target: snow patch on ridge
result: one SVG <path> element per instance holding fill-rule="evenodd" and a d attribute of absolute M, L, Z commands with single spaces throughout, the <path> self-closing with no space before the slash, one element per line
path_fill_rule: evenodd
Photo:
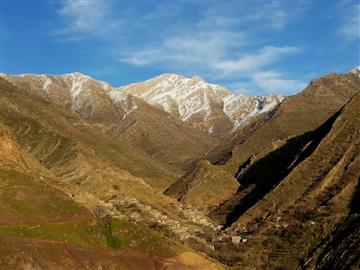
<path fill-rule="evenodd" d="M 122 120 L 126 119 L 128 116 L 136 110 L 138 109 L 138 106 L 134 103 L 132 103 L 131 106 L 127 107 L 126 105 L 124 109 L 124 114 L 122 118 Z"/>
<path fill-rule="evenodd" d="M 357 74 L 360 79 L 360 65 L 356 67 L 349 72 L 356 74 Z"/>
<path fill-rule="evenodd" d="M 134 84 L 119 88 L 119 90 L 126 92 L 129 90 L 129 93 L 144 100 L 152 105 L 157 105 L 161 107 L 166 111 L 170 113 L 177 112 L 181 120 L 185 121 L 195 114 L 204 111 L 205 113 L 205 118 L 209 116 L 211 112 L 211 108 L 208 93 L 210 93 L 215 97 L 217 92 L 226 91 L 225 88 L 205 82 L 201 77 L 196 76 L 192 78 L 187 78 L 174 74 L 162 74 L 162 75 L 146 81 L 144 83 Z M 144 85 L 150 85 L 146 89 L 137 91 L 132 91 L 133 88 L 141 88 Z"/>
<path fill-rule="evenodd" d="M 63 77 L 67 80 L 69 85 L 70 85 L 70 94 L 73 100 L 76 100 L 77 98 L 84 89 L 83 85 L 90 77 L 87 76 L 77 72 L 73 73 L 63 75 Z"/>
<path fill-rule="evenodd" d="M 126 100 L 128 97 L 128 95 L 118 90 L 112 90 L 108 93 L 109 95 L 109 96 L 114 102 L 118 102 Z"/>
<path fill-rule="evenodd" d="M 188 78 L 174 74 L 163 74 L 147 81 L 116 88 L 105 82 L 95 80 L 88 76 L 78 72 L 61 75 L 35 75 L 27 74 L 18 76 L 30 76 L 37 77 L 41 87 L 47 94 L 52 84 L 66 85 L 66 89 L 72 101 L 73 109 L 81 108 L 89 102 L 95 101 L 96 98 L 108 98 L 113 102 L 118 104 L 124 111 L 123 120 L 138 108 L 136 100 L 131 97 L 134 96 L 143 100 L 149 104 L 158 107 L 182 120 L 187 122 L 198 128 L 204 129 L 210 134 L 216 133 L 216 137 L 222 128 L 235 130 L 249 121 L 249 119 L 259 114 L 273 110 L 282 100 L 283 96 L 266 96 L 260 97 L 234 93 L 230 91 L 225 87 L 215 84 L 208 83 L 202 78 L 198 76 Z M 358 71 L 360 67 L 356 67 Z"/>
<path fill-rule="evenodd" d="M 40 75 L 39 77 L 43 85 L 43 90 L 47 93 L 49 93 L 49 87 L 52 82 L 52 80 L 46 75 Z"/>

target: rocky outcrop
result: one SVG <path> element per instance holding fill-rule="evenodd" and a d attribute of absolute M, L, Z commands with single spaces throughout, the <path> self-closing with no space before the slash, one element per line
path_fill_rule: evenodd
<path fill-rule="evenodd" d="M 12 166 L 19 167 L 25 169 L 27 166 L 25 161 L 13 135 L 11 131 L 0 123 L 0 163 L 1 167 L 14 167 Z"/>

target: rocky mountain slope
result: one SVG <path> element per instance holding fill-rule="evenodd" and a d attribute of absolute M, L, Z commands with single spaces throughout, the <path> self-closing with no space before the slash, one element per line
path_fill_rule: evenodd
<path fill-rule="evenodd" d="M 256 117 L 246 126 L 229 135 L 204 157 L 216 166 L 203 168 L 203 162 L 199 162 L 193 167 L 193 171 L 207 170 L 209 174 L 230 173 L 233 177 L 238 178 L 242 170 L 265 156 L 271 151 L 280 147 L 288 140 L 294 137 L 310 131 L 318 127 L 345 104 L 351 97 L 360 90 L 359 79 L 352 72 L 344 75 L 336 74 L 330 74 L 311 82 L 305 90 L 294 96 L 286 97 L 277 109 L 267 114 L 263 114 Z M 198 174 L 193 174 L 189 173 L 188 175 L 193 175 L 192 179 L 186 178 L 187 183 L 192 183 L 185 186 L 193 188 L 207 182 Z M 181 183 L 185 178 L 181 178 L 178 183 L 173 184 L 165 193 L 178 199 L 179 194 L 178 187 L 183 186 Z M 234 179 L 230 178 L 223 178 L 223 181 L 227 181 L 229 186 L 233 186 Z M 200 190 L 204 190 L 208 187 L 204 185 Z M 189 189 L 188 191 L 179 193 L 190 194 Z M 197 196 L 202 196 L 203 192 L 199 192 Z M 185 196 L 180 199 L 186 201 Z M 202 208 L 208 208 L 204 204 Z"/>
<path fill-rule="evenodd" d="M 261 268 L 267 267 L 271 269 L 295 269 L 299 266 L 305 269 L 322 268 L 327 265 L 328 269 L 348 269 L 359 266 L 360 247 L 358 241 L 359 231 L 357 199 L 359 192 L 360 170 L 360 94 L 356 94 L 345 106 L 326 121 L 323 125 L 311 132 L 289 139 L 284 145 L 268 154 L 242 171 L 239 177 L 240 187 L 236 195 L 224 204 L 221 209 L 230 204 L 236 205 L 228 215 L 226 225 L 233 234 L 249 239 L 246 245 L 239 245 L 235 252 L 242 258 L 236 263 L 241 270 L 244 263 Z M 256 252 L 261 247 L 262 253 L 260 257 Z M 311 258 L 306 260 L 307 255 Z"/>
<path fill-rule="evenodd" d="M 151 157 L 142 151 L 135 148 L 129 144 L 105 133 L 100 129 L 84 121 L 77 115 L 61 108 L 24 90 L 17 88 L 5 81 L 1 80 L 0 118 L 1 122 L 10 128 L 15 135 L 18 142 L 25 151 L 32 155 L 43 164 L 46 168 L 50 169 L 57 175 L 69 182 L 77 183 L 86 182 L 88 177 L 93 180 L 105 178 L 110 174 L 121 174 L 123 179 L 134 176 L 143 178 L 135 181 L 139 183 L 144 181 L 154 187 L 160 188 L 174 181 L 181 172 L 175 168 Z M 98 176 L 94 179 L 94 172 Z"/>
<path fill-rule="evenodd" d="M 77 113 L 83 118 L 109 123 L 120 122 L 132 114 L 143 111 L 145 107 L 149 112 L 150 108 L 138 99 L 142 100 L 156 108 L 167 112 L 184 122 L 214 137 L 220 137 L 231 132 L 244 125 L 252 118 L 261 113 L 272 111 L 282 101 L 283 97 L 279 95 L 265 96 L 249 96 L 242 94 L 236 94 L 222 86 L 209 83 L 199 77 L 188 78 L 174 74 L 164 74 L 146 81 L 116 88 L 105 82 L 95 80 L 86 75 L 77 72 L 61 75 L 46 75 L 26 74 L 17 76 L 1 74 L 2 77 L 20 87 Z M 156 114 L 156 110 L 152 110 L 151 114 Z"/>
<path fill-rule="evenodd" d="M 78 73 L 72 73 L 59 76 L 47 75 L 34 75 L 30 74 L 17 76 L 2 75 L 3 78 L 31 94 L 55 104 L 64 110 L 75 113 L 94 127 L 98 128 L 102 133 L 108 133 L 124 142 L 163 162 L 174 166 L 181 171 L 189 162 L 208 151 L 217 141 L 180 120 L 161 110 L 156 108 L 137 98 L 124 93 L 104 82 L 97 81 L 88 76 Z"/>
<path fill-rule="evenodd" d="M 133 84 L 119 88 L 120 91 L 140 98 L 152 105 L 157 106 L 195 127 L 200 129 L 216 137 L 222 136 L 244 125 L 253 117 L 259 114 L 273 110 L 282 100 L 283 96 L 265 96 L 259 97 L 233 93 L 223 86 L 208 83 L 200 77 L 188 78 L 174 74 L 164 74 L 144 82 Z"/>

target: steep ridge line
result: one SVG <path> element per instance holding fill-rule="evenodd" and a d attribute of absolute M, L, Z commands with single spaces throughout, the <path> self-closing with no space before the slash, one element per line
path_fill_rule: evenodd
<path fill-rule="evenodd" d="M 237 178 L 240 184 L 239 190 L 235 196 L 222 204 L 220 207 L 210 214 L 212 217 L 221 211 L 221 215 L 227 214 L 224 221 L 224 229 L 230 227 L 238 218 L 241 215 L 269 192 L 288 175 L 291 170 L 313 153 L 318 145 L 331 129 L 334 122 L 341 113 L 341 109 L 331 117 L 322 125 L 317 129 L 294 138 L 288 139 L 285 145 L 267 155 L 250 166 L 243 172 Z M 228 204 L 234 205 L 235 200 L 235 206 L 230 206 L 230 210 Z M 249 187 L 251 185 L 254 187 Z"/>

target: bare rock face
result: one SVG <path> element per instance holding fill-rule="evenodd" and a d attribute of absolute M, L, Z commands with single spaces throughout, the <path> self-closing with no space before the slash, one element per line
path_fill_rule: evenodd
<path fill-rule="evenodd" d="M 1 122 L 0 125 L 0 164 L 3 166 L 7 165 L 14 166 L 20 166 L 21 168 L 25 168 L 26 164 L 22 156 L 21 152 L 11 131 L 7 128 L 1 125 Z"/>
<path fill-rule="evenodd" d="M 317 128 L 349 101 L 350 98 L 359 92 L 360 86 L 359 78 L 352 73 L 342 74 L 331 73 L 320 78 L 312 81 L 309 84 L 304 90 L 296 95 L 286 97 L 270 118 L 249 133 L 244 136 L 240 132 L 240 137 L 231 148 L 232 156 L 225 164 L 226 170 L 230 170 L 234 174 L 236 173 L 240 164 L 244 164 L 249 158 L 263 150 L 264 146 L 276 141 L 277 140 L 282 140 L 308 132 Z"/>
<path fill-rule="evenodd" d="M 167 194 L 184 202 L 195 203 L 191 199 L 187 200 L 187 196 L 193 196 L 197 189 L 191 188 L 191 192 L 187 192 L 189 186 L 201 186 L 208 182 L 210 178 L 216 175 L 229 175 L 239 180 L 242 192 L 233 197 L 228 191 L 234 187 L 228 183 L 229 188 L 224 192 L 219 192 L 214 195 L 225 202 L 213 213 L 212 218 L 225 223 L 226 217 L 239 200 L 253 188 L 253 182 L 256 178 L 254 174 L 261 175 L 261 179 L 272 179 L 262 182 L 270 188 L 283 170 L 287 170 L 285 164 L 289 165 L 290 155 L 305 146 L 308 141 L 307 135 L 300 139 L 296 137 L 316 129 L 348 102 L 350 98 L 360 91 L 359 79 L 353 73 L 343 75 L 337 74 L 330 74 L 311 82 L 307 88 L 297 95 L 286 97 L 276 110 L 251 118 L 248 124 L 222 138 L 224 139 L 202 158 L 211 162 L 214 166 L 207 166 L 211 173 L 197 173 L 203 170 L 204 161 L 200 161 L 192 167 L 192 171 L 175 183 L 168 189 Z M 245 181 L 240 176 L 250 167 L 265 157 L 276 160 L 272 165 L 265 166 L 264 163 L 259 163 L 253 170 L 253 174 L 249 174 L 247 178 L 252 181 Z M 270 153 L 276 151 L 288 142 L 288 146 L 282 154 L 280 152 L 270 157 Z M 216 190 L 216 186 L 222 186 L 225 181 L 215 181 L 213 186 L 209 189 Z M 194 207 L 206 207 L 206 202 L 202 205 L 193 204 Z M 203 197 L 204 192 L 197 192 L 197 196 Z M 275 172 L 277 166 L 285 166 Z M 260 188 L 255 192 L 267 192 Z M 255 202 L 259 198 L 255 196 L 251 199 Z M 221 180 L 231 179 L 223 176 Z M 226 198 L 227 194 L 231 196 Z M 249 203 L 249 207 L 253 204 Z"/>

